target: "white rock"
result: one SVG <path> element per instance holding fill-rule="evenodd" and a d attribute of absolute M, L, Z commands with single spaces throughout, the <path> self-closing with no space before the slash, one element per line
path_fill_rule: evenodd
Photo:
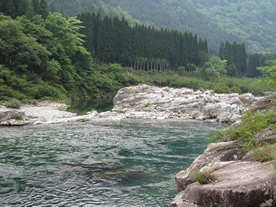
<path fill-rule="evenodd" d="M 143 85 L 139 85 L 120 89 L 114 99 L 114 105 L 113 112 L 124 112 L 128 118 L 135 118 L 156 119 L 156 116 L 160 115 L 160 112 L 165 112 L 169 114 L 169 116 L 162 116 L 169 118 L 187 118 L 187 117 L 199 120 L 212 119 L 216 119 L 220 122 L 224 122 L 235 121 L 240 118 L 241 113 L 246 108 L 248 104 L 258 100 L 251 94 L 246 94 L 240 95 L 236 93 L 228 94 L 217 94 L 210 90 L 202 91 L 195 91 L 187 88 L 175 89 L 166 87 L 162 88 L 153 86 Z M 143 113 L 134 113 L 132 112 L 145 112 Z"/>

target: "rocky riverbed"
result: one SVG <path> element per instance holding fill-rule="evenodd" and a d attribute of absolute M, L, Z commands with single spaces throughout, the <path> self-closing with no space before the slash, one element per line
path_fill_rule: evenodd
<path fill-rule="evenodd" d="M 90 112 L 85 115 L 79 116 L 77 114 L 66 111 L 67 105 L 47 101 L 41 102 L 35 105 L 25 105 L 18 109 L 10 109 L 0 105 L 0 125 L 5 126 L 18 126 L 30 124 L 54 123 L 78 121 L 95 121 L 133 119 L 181 119 L 185 120 L 189 119 L 202 120 L 212 119 L 221 122 L 233 122 L 239 119 L 243 110 L 244 110 L 251 104 L 259 100 L 251 94 L 244 94 L 240 95 L 235 93 L 231 94 L 217 94 L 209 90 L 199 90 L 195 91 L 187 88 L 183 88 L 177 89 L 165 87 L 162 88 L 148 85 L 139 85 L 120 89 L 114 99 L 114 107 L 112 111 L 98 113 L 95 111 Z"/>

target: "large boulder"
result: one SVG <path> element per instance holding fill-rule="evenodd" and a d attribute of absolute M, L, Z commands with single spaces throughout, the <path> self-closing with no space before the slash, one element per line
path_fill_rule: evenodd
<path fill-rule="evenodd" d="M 225 142 L 210 144 L 203 154 L 198 157 L 187 169 L 178 173 L 175 178 L 179 193 L 169 207 L 192 207 L 190 206 L 207 207 L 217 206 L 226 207 L 258 207 L 262 204 L 266 207 L 276 205 L 275 200 L 275 179 L 276 177 L 275 170 L 271 162 L 264 163 L 253 161 L 246 161 L 246 155 L 244 156 L 239 152 L 240 146 L 237 141 L 232 141 L 230 142 Z M 271 205 L 266 204 L 271 202 Z"/>
<path fill-rule="evenodd" d="M 205 168 L 206 171 L 210 171 L 212 173 L 205 175 L 212 178 L 212 182 L 205 184 L 201 184 L 197 182 L 187 186 L 184 191 L 180 192 L 170 206 L 171 207 L 189 207 L 193 206 L 210 207 L 214 206 L 231 207 L 260 207 L 260 205 L 267 203 L 271 201 L 271 207 L 275 205 L 275 188 L 274 190 L 275 174 L 274 169 L 271 163 L 250 162 L 240 161 L 234 161 L 230 162 L 221 162 L 213 163 Z"/>
<path fill-rule="evenodd" d="M 230 94 L 217 94 L 209 90 L 199 90 L 195 91 L 187 88 L 179 88 L 179 89 L 164 87 L 163 88 L 145 85 L 139 85 L 137 86 L 127 87 L 120 90 L 114 98 L 114 105 L 113 112 L 124 113 L 129 118 L 140 118 L 144 112 L 146 118 L 154 119 L 160 115 L 164 118 L 191 119 L 203 120 L 210 119 L 216 119 L 221 122 L 235 121 L 239 119 L 243 110 L 250 104 L 258 100 L 251 94 L 246 94 L 240 95 L 236 93 Z M 146 113 L 151 113 L 151 115 L 147 117 Z M 164 116 L 165 112 L 168 116 Z"/>

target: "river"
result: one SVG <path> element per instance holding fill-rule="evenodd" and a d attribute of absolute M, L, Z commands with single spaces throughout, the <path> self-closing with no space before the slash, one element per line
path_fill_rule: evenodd
<path fill-rule="evenodd" d="M 189 165 L 205 148 L 208 143 L 208 133 L 213 132 L 221 126 L 216 123 L 212 123 L 192 121 L 125 121 L 109 123 L 80 123 L 30 126 L 19 128 L 0 128 L 0 206 L 14 206 L 18 207 L 33 206 L 44 207 L 48 206 L 69 207 L 73 206 L 96 207 L 165 207 L 171 202 L 176 193 L 174 178 L 175 174 Z"/>

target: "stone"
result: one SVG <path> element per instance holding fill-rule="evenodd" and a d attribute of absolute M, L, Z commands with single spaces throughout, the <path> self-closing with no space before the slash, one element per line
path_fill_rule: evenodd
<path fill-rule="evenodd" d="M 200 120 L 215 119 L 220 122 L 233 122 L 239 119 L 243 110 L 245 110 L 248 104 L 258 100 L 251 94 L 246 94 L 240 95 L 236 93 L 230 94 L 217 94 L 209 90 L 199 90 L 195 91 L 191 89 L 183 88 L 174 89 L 174 88 L 163 87 L 163 88 L 145 85 L 140 85 L 136 86 L 133 86 L 121 89 L 114 98 L 114 105 L 113 112 L 122 113 L 126 113 L 126 117 L 131 118 L 137 118 L 137 112 L 141 112 L 139 116 L 140 119 L 143 111 L 146 119 L 156 119 L 162 112 L 166 112 L 169 116 L 162 115 L 162 117 L 178 119 L 193 119 Z M 147 116 L 147 113 L 157 114 L 155 115 Z"/>
<path fill-rule="evenodd" d="M 216 120 L 219 122 L 234 122 L 239 119 L 243 110 L 247 109 L 247 104 L 258 100 L 251 94 L 240 95 L 236 93 L 230 94 L 217 94 L 210 90 L 194 90 L 186 88 L 178 88 L 160 87 L 145 85 L 140 85 L 123 88 L 119 90 L 113 100 L 114 104 L 113 110 L 111 111 L 99 113 L 93 111 L 85 115 L 78 116 L 80 115 L 66 111 L 68 105 L 46 101 L 39 102 L 34 105 L 24 105 L 17 111 L 24 113 L 30 122 L 21 123 L 9 122 L 3 122 L 3 125 L 23 124 L 27 123 L 40 124 L 46 124 L 72 122 L 84 122 L 91 121 L 95 122 L 102 121 L 117 121 L 125 119 L 148 119 L 152 120 L 175 119 L 179 119 L 186 120 L 190 119 L 201 120 Z M 0 105 L 0 120 L 6 117 L 5 113 L 10 110 Z"/>
<path fill-rule="evenodd" d="M 178 173 L 175 177 L 176 182 L 177 186 L 177 190 L 180 191 L 184 190 L 190 184 L 194 183 L 195 181 L 194 177 L 193 177 L 192 173 L 194 169 L 200 169 L 206 166 L 211 163 L 218 161 L 226 161 L 235 160 L 235 154 L 236 156 L 238 151 L 239 145 L 239 143 L 235 141 L 230 141 L 232 142 L 228 142 L 214 143 L 209 145 L 203 154 L 196 158 L 189 168 Z"/>
<path fill-rule="evenodd" d="M 214 178 L 215 182 L 203 185 L 196 182 L 188 186 L 181 192 L 177 196 L 170 206 L 171 207 L 188 207 L 195 205 L 202 207 L 222 206 L 223 207 L 258 207 L 263 203 L 271 199 L 275 202 L 274 193 L 275 171 L 271 163 L 250 162 L 240 161 L 233 161 L 229 162 L 219 162 L 212 164 L 213 168 L 210 175 Z"/>
<path fill-rule="evenodd" d="M 270 110 L 274 111 L 275 113 L 276 111 L 276 106 L 273 100 L 275 100 L 276 98 L 276 92 L 272 93 L 271 95 L 264 98 L 262 98 L 257 101 L 249 107 L 249 111 L 250 110 L 253 112 L 257 111 L 262 112 L 266 112 Z"/>
<path fill-rule="evenodd" d="M 33 123 L 26 115 L 24 112 L 15 110 L 11 110 L 6 108 L 6 111 L 2 110 L 1 112 L 0 110 L 0 126 L 23 126 L 28 125 Z"/>

